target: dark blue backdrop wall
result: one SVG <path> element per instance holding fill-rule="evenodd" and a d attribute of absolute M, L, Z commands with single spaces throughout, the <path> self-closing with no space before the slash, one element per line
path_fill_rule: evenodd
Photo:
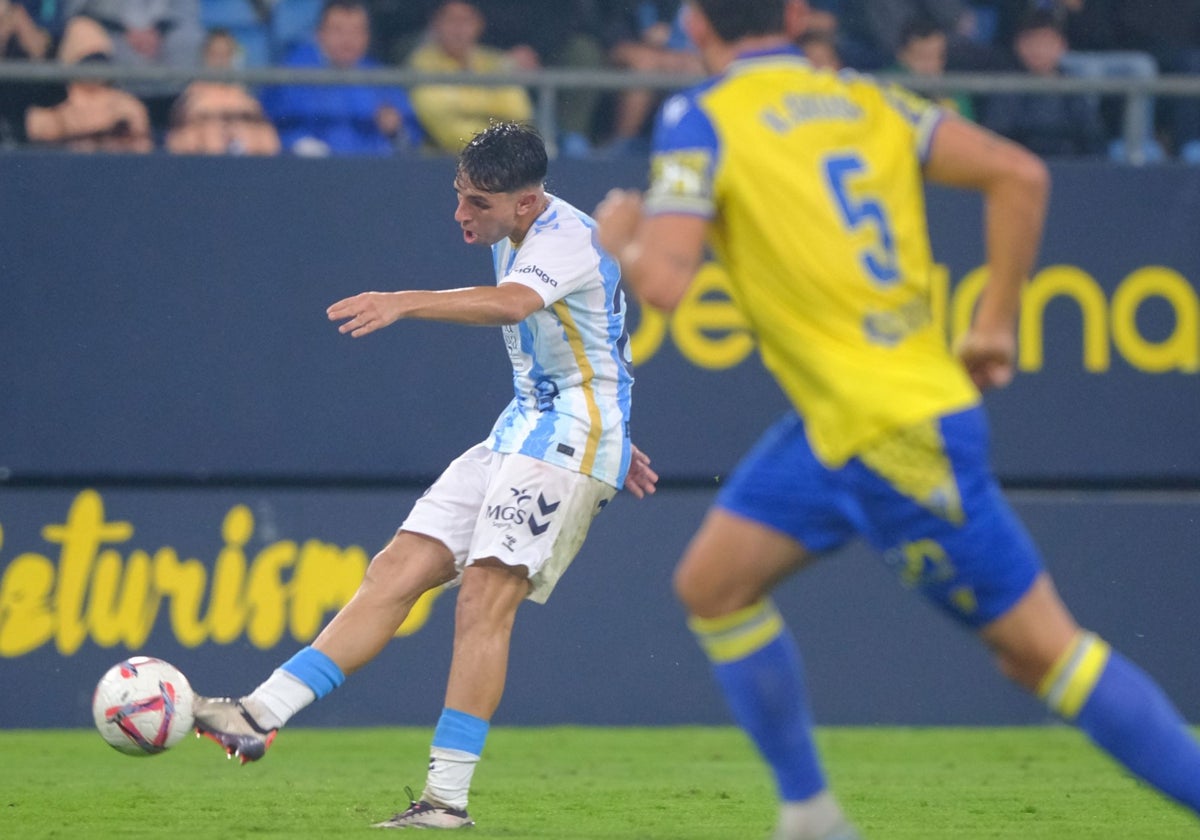
<path fill-rule="evenodd" d="M 205 692 L 243 692 L 314 634 L 352 591 L 370 554 L 385 541 L 426 481 L 457 453 L 482 437 L 510 395 L 506 357 L 496 331 L 409 323 L 356 342 L 339 335 L 323 314 L 328 303 L 359 290 L 491 283 L 486 252 L 461 245 L 453 214 L 452 165 L 443 161 L 107 159 L 0 156 L 0 687 L 5 726 L 83 725 L 91 687 L 108 665 L 130 652 L 152 652 L 177 662 Z M 1159 675 L 1193 720 L 1200 720 L 1200 665 L 1190 653 L 1200 586 L 1194 565 L 1200 521 L 1200 380 L 1200 171 L 1171 168 L 1138 170 L 1081 164 L 1056 166 L 1051 223 L 1038 272 L 1026 294 L 1018 381 L 990 399 L 996 464 L 1078 615 Z M 583 553 L 548 605 L 526 607 L 518 624 L 512 681 L 497 722 L 677 723 L 727 720 L 669 592 L 670 569 L 722 475 L 784 404 L 758 363 L 713 268 L 672 318 L 646 310 L 635 317 L 635 439 L 654 456 L 666 487 L 652 500 L 619 499 L 599 520 Z M 877 560 L 856 546 L 785 587 L 780 599 L 806 649 L 822 722 L 988 723 L 1040 721 L 1040 708 L 992 676 L 984 653 L 899 586 Z M 448 593 L 427 605 L 376 663 L 303 718 L 308 723 L 429 723 L 440 705 L 452 614 Z M 980 278 L 979 204 L 972 196 L 934 190 L 929 210 L 940 272 L 934 306 L 951 333 L 962 324 Z M 555 163 L 550 188 L 588 209 L 613 185 L 641 185 L 645 161 Z"/>

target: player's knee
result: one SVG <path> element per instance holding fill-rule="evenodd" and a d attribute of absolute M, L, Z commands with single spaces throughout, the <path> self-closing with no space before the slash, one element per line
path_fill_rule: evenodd
<path fill-rule="evenodd" d="M 461 589 L 458 594 L 455 611 L 455 638 L 473 637 L 494 638 L 503 634 L 510 633 L 515 621 L 516 607 L 506 600 L 497 598 L 484 592 Z"/>
<path fill-rule="evenodd" d="M 677 598 L 690 614 L 696 614 L 697 607 L 703 603 L 704 599 L 697 577 L 685 560 L 676 567 L 673 576 L 673 590 Z"/>
<path fill-rule="evenodd" d="M 1054 665 L 1054 659 L 1037 655 L 1037 651 L 1032 650 L 1010 651 L 997 650 L 994 655 L 994 662 L 999 672 L 1009 680 L 1027 691 L 1036 692 L 1042 681 Z"/>
<path fill-rule="evenodd" d="M 755 599 L 746 595 L 738 586 L 730 585 L 704 572 L 697 563 L 691 562 L 686 558 L 676 568 L 673 579 L 673 587 L 677 598 L 687 611 L 689 615 L 701 617 L 715 617 L 735 611 L 752 603 Z"/>
<path fill-rule="evenodd" d="M 512 626 L 518 608 L 528 594 L 530 585 L 524 566 L 510 567 L 497 563 L 479 562 L 467 569 L 458 593 L 455 612 L 456 632 L 460 634 L 475 632 L 490 634 L 507 631 Z"/>
<path fill-rule="evenodd" d="M 403 535 L 399 535 L 373 557 L 366 571 L 360 589 L 382 598 L 394 600 L 414 599 L 427 590 L 452 580 L 455 576 L 453 558 L 448 551 L 426 550 L 425 546 L 401 539 Z"/>
<path fill-rule="evenodd" d="M 1021 678 L 1022 672 L 1021 664 L 1018 659 L 1004 652 L 995 652 L 993 656 L 993 662 L 1000 674 L 1010 681 L 1024 687 L 1028 688 L 1025 681 Z"/>

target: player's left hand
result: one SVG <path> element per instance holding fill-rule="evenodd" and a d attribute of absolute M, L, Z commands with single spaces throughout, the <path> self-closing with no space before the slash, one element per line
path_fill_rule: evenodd
<path fill-rule="evenodd" d="M 336 302 L 327 309 L 327 315 L 330 321 L 345 321 L 338 328 L 340 333 L 344 334 L 348 333 L 355 338 L 363 336 L 394 323 L 403 315 L 403 309 L 400 304 L 401 298 L 399 293 L 366 292 Z"/>
<path fill-rule="evenodd" d="M 956 353 L 976 386 L 982 391 L 1006 386 L 1013 379 L 1016 350 L 1016 341 L 1012 331 L 987 332 L 972 328 L 957 342 Z"/>
<path fill-rule="evenodd" d="M 631 190 L 612 189 L 597 206 L 593 215 L 598 225 L 598 238 L 602 248 L 619 259 L 621 251 L 632 242 L 642 215 L 642 198 L 639 192 Z"/>
<path fill-rule="evenodd" d="M 640 499 L 655 492 L 658 476 L 656 472 L 650 468 L 650 458 L 635 446 L 631 446 L 631 459 L 625 482 L 625 489 Z"/>

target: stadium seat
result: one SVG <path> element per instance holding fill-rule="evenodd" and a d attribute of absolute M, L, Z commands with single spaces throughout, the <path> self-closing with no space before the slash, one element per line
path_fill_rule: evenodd
<path fill-rule="evenodd" d="M 249 0 L 201 0 L 201 20 L 204 27 L 210 29 L 221 27 L 231 29 L 263 25 L 264 21 L 259 16 L 253 3 Z"/>
<path fill-rule="evenodd" d="M 1158 75 L 1158 67 L 1153 57 L 1147 53 L 1136 51 L 1099 51 L 1095 52 L 1071 51 L 1064 56 L 1061 69 L 1068 76 L 1093 79 L 1112 78 L 1155 79 Z M 1123 135 L 1110 142 L 1109 157 L 1114 161 L 1128 163 L 1158 163 L 1166 160 L 1166 153 L 1154 135 L 1155 122 L 1154 118 L 1155 100 L 1147 95 L 1139 104 L 1145 130 L 1140 153 L 1128 147 Z M 1094 98 L 1099 108 L 1100 95 L 1093 94 Z M 1124 102 L 1120 111 L 1124 115 Z"/>
<path fill-rule="evenodd" d="M 994 44 L 999 22 L 999 14 L 997 9 L 989 4 L 975 3 L 971 5 L 971 10 L 975 17 L 975 30 L 972 39 L 976 44 L 989 45 Z"/>
<path fill-rule="evenodd" d="M 320 14 L 323 0 L 280 0 L 274 6 L 271 24 L 272 47 L 275 58 L 282 59 L 293 45 L 312 40 Z"/>
<path fill-rule="evenodd" d="M 242 47 L 245 67 L 267 67 L 271 62 L 272 54 L 271 33 L 267 23 L 259 17 L 254 4 L 248 0 L 201 0 L 201 21 L 206 30 L 221 28 L 229 31 Z"/>
<path fill-rule="evenodd" d="M 243 49 L 246 67 L 263 67 L 270 66 L 272 62 L 272 46 L 269 30 L 264 26 L 238 28 L 230 30 Z"/>

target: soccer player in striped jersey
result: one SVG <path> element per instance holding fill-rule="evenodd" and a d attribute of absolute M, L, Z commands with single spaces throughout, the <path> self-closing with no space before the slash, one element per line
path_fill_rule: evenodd
<path fill-rule="evenodd" d="M 864 536 L 940 609 L 976 633 L 994 653 L 1000 671 L 1031 692 L 1142 779 L 1194 811 L 1200 811 L 1200 750 L 1180 715 L 1152 678 L 1076 622 L 1058 595 L 1035 547 L 1003 498 L 988 465 L 987 428 L 978 393 L 1012 379 L 1020 291 L 1035 262 L 1048 197 L 1048 170 L 1034 155 L 913 95 L 850 73 L 818 72 L 789 43 L 807 9 L 801 0 L 688 0 L 685 25 L 713 79 L 664 103 L 657 125 L 647 194 L 613 190 L 596 212 L 604 245 L 620 259 L 627 282 L 645 302 L 670 311 L 680 300 L 709 247 L 729 273 L 733 297 L 758 339 L 763 361 L 789 398 L 793 409 L 766 433 L 725 484 L 676 570 L 675 587 L 737 722 L 751 735 L 775 776 L 781 804 L 775 836 L 779 840 L 845 840 L 859 836 L 829 791 L 815 749 L 801 657 L 769 593 L 779 581 L 856 536 Z M 987 279 L 970 329 L 953 356 L 930 312 L 931 255 L 923 202 L 924 180 L 980 191 L 985 205 Z"/>
<path fill-rule="evenodd" d="M 527 599 L 543 604 L 582 544 L 593 519 L 623 485 L 639 498 L 654 491 L 657 476 L 629 438 L 631 376 L 619 266 L 598 247 L 592 219 L 543 187 L 548 161 L 543 141 L 532 128 L 501 122 L 476 135 L 460 155 L 454 185 L 459 199 L 455 215 L 466 243 L 491 246 L 497 284 L 440 291 L 367 292 L 339 301 L 327 309 L 341 332 L 359 338 L 407 317 L 501 327 L 512 365 L 515 396 L 486 439 L 454 460 L 417 503 L 392 540 L 373 559 L 356 594 L 311 644 L 286 662 L 244 698 L 197 698 L 196 728 L 245 762 L 260 759 L 280 728 L 299 711 L 330 692 L 382 650 L 423 593 L 438 586 L 460 585 L 453 652 L 444 708 L 433 735 L 429 770 L 424 791 L 406 810 L 377 825 L 384 828 L 460 828 L 474 825 L 467 813 L 469 787 L 505 683 L 510 637 L 518 606 Z"/>

